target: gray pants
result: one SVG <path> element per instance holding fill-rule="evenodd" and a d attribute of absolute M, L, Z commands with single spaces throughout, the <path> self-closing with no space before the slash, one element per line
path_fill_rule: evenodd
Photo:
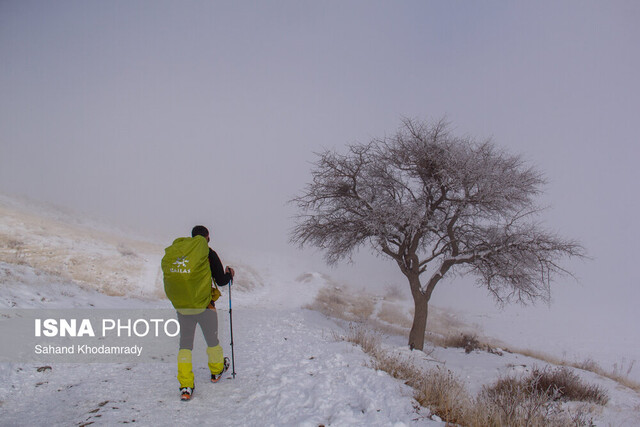
<path fill-rule="evenodd" d="M 185 315 L 178 313 L 178 320 L 180 327 L 180 349 L 184 349 L 193 350 L 194 337 L 196 326 L 199 323 L 208 347 L 215 347 L 219 345 L 218 334 L 218 325 L 217 310 L 208 308 L 201 313 L 193 315 Z"/>

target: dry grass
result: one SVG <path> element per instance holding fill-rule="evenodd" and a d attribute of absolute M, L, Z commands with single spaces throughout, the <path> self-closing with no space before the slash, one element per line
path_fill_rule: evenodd
<path fill-rule="evenodd" d="M 551 364 L 560 366 L 563 364 L 563 360 L 537 350 L 512 348 L 508 350 L 513 353 L 517 353 L 525 356 L 533 358 L 550 363 Z"/>
<path fill-rule="evenodd" d="M 25 254 L 25 243 L 21 240 L 16 239 L 4 233 L 0 233 L 0 261 L 11 263 L 20 264 L 25 264 L 24 256 Z"/>
<path fill-rule="evenodd" d="M 500 379 L 489 387 L 485 386 L 474 402 L 469 419 L 470 425 L 477 426 L 493 425 L 502 426 L 591 426 L 593 421 L 589 417 L 590 407 L 584 404 L 572 411 L 563 411 L 560 401 L 574 401 L 591 402 L 606 406 L 608 399 L 607 393 L 599 387 L 583 383 L 576 374 L 565 367 L 554 369 L 535 369 L 527 376 L 519 378 L 513 376 Z"/>
<path fill-rule="evenodd" d="M 637 392 L 640 392 L 640 383 L 634 380 L 629 377 L 635 363 L 635 361 L 627 362 L 624 359 L 620 364 L 616 363 L 610 371 L 603 368 L 597 363 L 591 359 L 583 361 L 569 361 L 552 356 L 543 352 L 527 349 L 514 349 L 512 352 L 538 359 L 557 366 L 564 366 L 571 367 L 591 372 L 614 381 Z"/>
<path fill-rule="evenodd" d="M 547 367 L 542 369 L 534 368 L 530 374 L 521 378 L 513 377 L 504 378 L 495 383 L 491 388 L 485 390 L 490 396 L 506 394 L 512 393 L 515 389 L 530 390 L 529 394 L 543 393 L 553 400 L 590 402 L 602 405 L 607 405 L 609 398 L 607 392 L 597 385 L 593 385 L 585 384 L 576 374 L 566 367 L 561 367 L 553 369 Z"/>
<path fill-rule="evenodd" d="M 413 312 L 399 301 L 400 293 L 394 289 L 387 290 L 387 294 L 382 301 L 378 311 L 374 316 L 375 308 L 374 297 L 363 292 L 356 296 L 339 286 L 322 288 L 314 302 L 306 307 L 321 312 L 327 316 L 353 322 L 365 322 L 386 333 L 401 335 L 406 334 L 411 325 Z M 480 339 L 474 329 L 463 323 L 454 315 L 436 307 L 430 307 L 428 330 L 424 338 L 435 346 L 464 348 L 467 353 L 478 350 L 500 355 L 504 354 L 499 348 L 505 346 Z M 610 371 L 605 370 L 592 360 L 580 362 L 570 362 L 536 350 L 511 348 L 503 351 L 517 353 L 558 366 L 567 366 L 589 371 L 613 380 L 640 393 L 640 383 L 628 378 L 635 362 L 628 363 L 623 360 Z"/>
<path fill-rule="evenodd" d="M 473 351 L 483 351 L 502 356 L 504 352 L 494 344 L 480 340 L 480 338 L 474 333 L 463 333 L 442 335 L 429 333 L 425 338 L 429 342 L 437 346 L 445 348 L 463 348 L 467 354 L 471 353 Z"/>
<path fill-rule="evenodd" d="M 375 355 L 379 353 L 380 343 L 381 341 L 380 336 L 372 333 L 362 324 L 350 324 L 348 332 L 345 335 L 341 336 L 334 334 L 334 339 L 350 342 L 361 347 L 364 352 L 370 355 Z"/>
<path fill-rule="evenodd" d="M 162 248 L 155 245 L 96 230 L 83 226 L 0 205 L 0 212 L 9 234 L 0 232 L 0 261 L 29 266 L 37 270 L 73 281 L 82 287 L 98 290 L 108 295 L 127 295 L 142 293 L 139 284 L 147 270 L 145 257 L 162 254 Z M 147 296 L 156 296 L 165 295 L 160 284 L 150 282 L 142 292 Z"/>
<path fill-rule="evenodd" d="M 620 376 L 624 376 L 628 377 L 633 369 L 635 362 L 635 360 L 631 361 L 632 362 L 627 363 L 627 361 L 623 358 L 620 364 L 616 363 L 614 363 L 614 365 L 612 373 L 615 375 Z"/>
<path fill-rule="evenodd" d="M 466 324 L 453 313 L 452 311 L 433 306 L 430 306 L 428 316 L 427 329 L 429 333 L 444 335 L 450 334 L 454 331 L 461 333 L 473 334 L 477 332 L 476 328 Z M 410 314 L 413 320 L 413 308 Z"/>
<path fill-rule="evenodd" d="M 596 371 L 601 370 L 601 368 L 597 362 L 596 362 L 592 359 L 586 359 L 586 360 L 578 362 L 574 364 L 574 367 L 587 371 L 595 372 Z"/>
<path fill-rule="evenodd" d="M 470 426 L 511 426 L 515 427 L 526 426 L 568 426 L 573 424 L 567 415 L 562 413 L 558 402 L 551 396 L 545 392 L 537 390 L 532 384 L 513 378 L 505 378 L 497 381 L 494 385 L 484 388 L 475 401 L 468 415 Z"/>
<path fill-rule="evenodd" d="M 445 347 L 464 348 L 466 353 L 468 354 L 475 350 L 483 349 L 482 346 L 476 335 L 462 333 L 457 335 L 452 336 L 448 336 L 445 342 L 446 343 Z"/>
<path fill-rule="evenodd" d="M 471 401 L 465 386 L 450 370 L 438 367 L 436 367 L 422 373 L 411 385 L 416 391 L 414 395 L 415 399 L 424 407 L 428 408 L 435 414 L 447 422 L 464 425 Z"/>
<path fill-rule="evenodd" d="M 620 363 L 614 363 L 613 368 L 608 371 L 601 367 L 596 363 L 591 361 L 590 368 L 592 369 L 582 368 L 579 366 L 574 366 L 582 369 L 588 370 L 615 381 L 622 385 L 627 387 L 637 392 L 640 392 L 640 382 L 635 381 L 630 378 L 630 374 L 634 367 L 635 361 L 627 362 L 623 359 Z M 570 367 L 575 365 L 569 364 Z"/>
<path fill-rule="evenodd" d="M 374 310 L 374 304 L 371 296 L 365 295 L 355 296 L 337 287 L 325 287 L 319 291 L 314 302 L 306 306 L 306 308 L 320 312 L 330 317 L 337 318 L 349 321 L 362 322 L 369 319 Z"/>
<path fill-rule="evenodd" d="M 339 338 L 360 346 L 364 351 L 372 357 L 371 367 L 377 370 L 385 371 L 395 378 L 400 379 L 415 390 L 414 397 L 422 406 L 427 407 L 435 414 L 447 422 L 459 423 L 463 418 L 465 403 L 470 401 L 464 385 L 451 371 L 441 368 L 426 370 L 418 369 L 408 360 L 399 356 L 391 355 L 380 350 L 380 337 L 372 332 L 363 325 L 351 325 L 346 335 Z"/>
<path fill-rule="evenodd" d="M 387 301 L 402 301 L 404 298 L 401 287 L 398 285 L 387 285 L 385 289 L 385 292 L 383 298 Z"/>
<path fill-rule="evenodd" d="M 359 345 L 372 359 L 370 367 L 387 372 L 393 377 L 401 380 L 414 389 L 414 397 L 421 406 L 429 408 L 432 413 L 448 423 L 464 426 L 480 427 L 489 426 L 555 426 L 560 427 L 592 425 L 588 406 L 580 406 L 572 411 L 563 410 L 561 402 L 571 400 L 586 401 L 604 405 L 608 399 L 605 392 L 597 386 L 586 385 L 572 372 L 567 368 L 552 369 L 534 369 L 530 375 L 522 378 L 512 377 L 502 378 L 489 387 L 485 386 L 476 398 L 470 397 L 462 381 L 449 370 L 441 367 L 426 369 L 417 368 L 411 360 L 397 355 L 390 355 L 380 349 L 380 336 L 372 332 L 363 324 L 351 325 L 346 334 L 337 338 Z"/>
<path fill-rule="evenodd" d="M 392 325 L 398 326 L 402 328 L 409 329 L 412 324 L 412 319 L 409 314 L 409 313 L 402 311 L 400 307 L 396 304 L 391 303 L 383 300 L 380 310 L 378 311 L 377 318 L 382 321 Z"/>
<path fill-rule="evenodd" d="M 573 371 L 566 367 L 560 367 L 553 369 L 548 368 L 540 369 L 534 369 L 530 376 L 524 380 L 529 381 L 537 390 L 546 392 L 548 394 L 552 391 L 557 394 L 557 398 L 566 401 L 578 401 L 595 403 L 603 406 L 607 404 L 609 400 L 608 394 L 602 387 L 595 385 L 585 384 Z"/>

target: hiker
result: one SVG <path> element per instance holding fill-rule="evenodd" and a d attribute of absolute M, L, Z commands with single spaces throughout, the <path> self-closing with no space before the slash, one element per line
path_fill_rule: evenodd
<path fill-rule="evenodd" d="M 227 266 L 224 270 L 218 254 L 207 246 L 210 240 L 208 228 L 198 224 L 192 230 L 192 238 L 177 238 L 170 247 L 166 248 L 162 264 L 165 288 L 167 295 L 176 309 L 180 328 L 180 341 L 178 357 L 178 371 L 177 378 L 180 384 L 181 400 L 190 400 L 194 389 L 194 376 L 192 368 L 192 353 L 196 326 L 199 324 L 207 344 L 208 366 L 211 373 L 211 381 L 217 383 L 229 366 L 229 359 L 223 356 L 223 350 L 218 341 L 218 320 L 214 301 L 221 295 L 217 287 L 231 283 L 235 273 L 233 268 Z"/>

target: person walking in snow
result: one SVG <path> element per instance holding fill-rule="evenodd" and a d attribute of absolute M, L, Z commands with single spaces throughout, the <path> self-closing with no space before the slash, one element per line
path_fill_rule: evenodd
<path fill-rule="evenodd" d="M 207 346 L 208 364 L 212 382 L 217 382 L 229 366 L 229 358 L 224 357 L 218 338 L 218 321 L 215 300 L 221 295 L 216 287 L 231 284 L 235 273 L 233 268 L 227 266 L 224 270 L 218 254 L 208 246 L 210 239 L 208 229 L 200 224 L 192 228 L 192 238 L 177 238 L 170 247 L 166 248 L 162 263 L 165 291 L 176 309 L 180 328 L 180 340 L 178 358 L 178 372 L 177 376 L 182 400 L 190 400 L 195 387 L 192 365 L 192 353 L 196 326 L 200 324 Z"/>

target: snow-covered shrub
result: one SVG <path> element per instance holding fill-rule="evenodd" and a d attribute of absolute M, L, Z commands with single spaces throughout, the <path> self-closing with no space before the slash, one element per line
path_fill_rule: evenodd
<path fill-rule="evenodd" d="M 454 375 L 452 371 L 438 367 L 427 371 L 417 378 L 418 382 L 410 384 L 416 389 L 414 397 L 421 405 L 428 408 L 442 419 L 450 423 L 465 425 L 465 414 L 467 411 L 470 403 L 470 399 L 466 390 L 464 383 Z"/>
<path fill-rule="evenodd" d="M 589 402 L 606 405 L 608 398 L 607 393 L 598 386 L 585 384 L 579 377 L 568 368 L 564 367 L 555 369 L 533 369 L 529 375 L 522 377 L 511 376 L 500 379 L 490 386 L 485 386 L 475 401 L 473 409 L 468 415 L 469 425 L 548 426 L 576 426 L 589 425 L 588 415 L 583 408 L 572 413 L 565 412 L 562 407 L 562 402 L 573 401 Z"/>
<path fill-rule="evenodd" d="M 561 399 L 567 401 L 580 401 L 596 403 L 602 405 L 607 405 L 609 398 L 607 392 L 601 387 L 597 385 L 585 384 L 580 377 L 567 367 L 561 367 L 554 369 L 534 369 L 530 376 L 523 380 L 527 382 L 537 390 L 552 395 L 557 399 Z"/>
<path fill-rule="evenodd" d="M 481 349 L 483 347 L 475 334 L 463 334 L 465 333 L 454 336 L 452 336 L 446 341 L 447 347 L 464 348 L 466 353 L 468 354 L 475 350 Z"/>
<path fill-rule="evenodd" d="M 558 426 L 567 425 L 561 414 L 560 404 L 557 400 L 557 389 L 543 390 L 538 390 L 534 384 L 528 381 L 524 381 L 515 377 L 507 377 L 499 380 L 491 386 L 485 386 L 477 398 L 472 411 L 468 414 L 470 425 L 484 426 L 489 425 L 518 427 L 523 426 L 544 426 L 553 425 Z"/>

